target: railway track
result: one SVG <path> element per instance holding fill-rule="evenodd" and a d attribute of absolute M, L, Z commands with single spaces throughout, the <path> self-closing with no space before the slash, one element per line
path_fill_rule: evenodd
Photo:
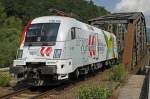
<path fill-rule="evenodd" d="M 16 91 L 6 95 L 0 97 L 0 99 L 44 99 L 42 98 L 46 99 L 46 96 L 47 97 L 52 95 L 56 95 L 60 92 L 63 91 L 63 90 L 65 86 L 66 85 L 57 85 L 59 86 L 48 88 L 41 88 L 35 89 L 31 87 L 29 87 L 19 90 Z M 50 99 L 48 97 L 47 99 Z"/>
<path fill-rule="evenodd" d="M 57 88 L 54 88 L 54 89 L 46 91 L 38 95 L 31 98 L 32 99 L 49 99 L 55 96 L 59 95 L 60 91 L 61 90 L 57 91 Z"/>
<path fill-rule="evenodd" d="M 14 96 L 18 96 L 20 94 L 27 92 L 29 87 L 25 88 L 24 88 L 13 92 L 6 95 L 0 97 L 0 99 L 11 99 L 12 97 L 12 99 L 16 97 Z"/>
<path fill-rule="evenodd" d="M 35 91 L 31 90 L 33 88 L 29 87 L 27 88 L 25 88 L 11 93 L 3 96 L 1 97 L 0 98 L 1 99 L 37 99 L 33 97 L 37 97 L 47 91 L 46 89 L 45 91 L 33 90 Z"/>
<path fill-rule="evenodd" d="M 73 81 L 65 83 L 58 85 L 54 87 L 48 88 L 44 88 L 46 89 L 42 88 L 35 89 L 31 87 L 29 87 L 25 88 L 11 93 L 0 97 L 0 99 L 57 99 L 54 97 L 58 97 L 56 96 L 62 93 L 60 92 L 62 92 L 73 87 L 75 85 L 81 82 L 80 81 L 80 80 L 73 82 L 71 82 Z"/>

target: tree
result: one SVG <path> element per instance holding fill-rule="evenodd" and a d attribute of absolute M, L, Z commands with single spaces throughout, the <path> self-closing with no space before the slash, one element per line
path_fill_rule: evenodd
<path fill-rule="evenodd" d="M 22 27 L 22 24 L 20 19 L 13 17 L 7 17 L 6 13 L 4 12 L 4 8 L 0 3 L 0 25 L 1 23 L 0 32 L 0 41 L 1 39 L 0 46 L 0 67 L 3 67 L 11 65 L 12 61 L 14 58 L 16 54 L 16 50 L 18 46 L 16 45 L 18 45 L 17 41 L 18 43 L 19 36 L 18 36 L 21 31 L 20 31 Z"/>

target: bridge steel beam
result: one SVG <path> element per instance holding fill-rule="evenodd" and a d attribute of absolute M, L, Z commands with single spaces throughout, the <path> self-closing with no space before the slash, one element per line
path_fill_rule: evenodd
<path fill-rule="evenodd" d="M 132 53 L 134 41 L 134 32 L 135 34 L 134 30 L 135 32 L 135 27 L 133 23 L 129 23 L 128 26 L 128 31 L 125 38 L 124 50 L 123 55 L 123 60 L 122 61 L 125 66 L 130 70 L 132 68 L 131 65 L 132 56 L 133 54 Z"/>
<path fill-rule="evenodd" d="M 147 50 L 147 46 L 146 29 L 146 25 L 144 16 L 142 12 L 133 12 L 129 13 L 114 13 L 104 16 L 99 17 L 92 19 L 91 19 L 87 22 L 92 25 L 102 29 L 113 33 L 116 35 L 117 39 L 118 46 L 119 60 L 121 62 L 126 66 L 128 70 L 134 70 L 139 63 L 140 65 L 141 60 L 146 56 Z"/>

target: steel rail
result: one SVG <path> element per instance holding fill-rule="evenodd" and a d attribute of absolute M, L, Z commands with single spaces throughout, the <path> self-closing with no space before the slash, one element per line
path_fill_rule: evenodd
<path fill-rule="evenodd" d="M 10 97 L 16 96 L 22 93 L 27 91 L 30 87 L 26 87 L 26 88 L 19 90 L 16 91 L 2 96 L 1 95 L 0 99 L 10 99 Z"/>

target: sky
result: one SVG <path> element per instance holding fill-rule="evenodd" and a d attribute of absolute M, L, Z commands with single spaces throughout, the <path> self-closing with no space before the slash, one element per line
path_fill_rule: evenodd
<path fill-rule="evenodd" d="M 114 12 L 134 12 L 136 11 L 143 12 L 146 18 L 147 26 L 148 27 L 150 28 L 150 0 L 93 0 L 96 5 L 104 6 L 107 10 L 113 13 Z"/>
<path fill-rule="evenodd" d="M 116 4 L 121 0 L 93 0 L 96 5 L 104 6 L 108 11 L 111 11 L 115 8 Z"/>

